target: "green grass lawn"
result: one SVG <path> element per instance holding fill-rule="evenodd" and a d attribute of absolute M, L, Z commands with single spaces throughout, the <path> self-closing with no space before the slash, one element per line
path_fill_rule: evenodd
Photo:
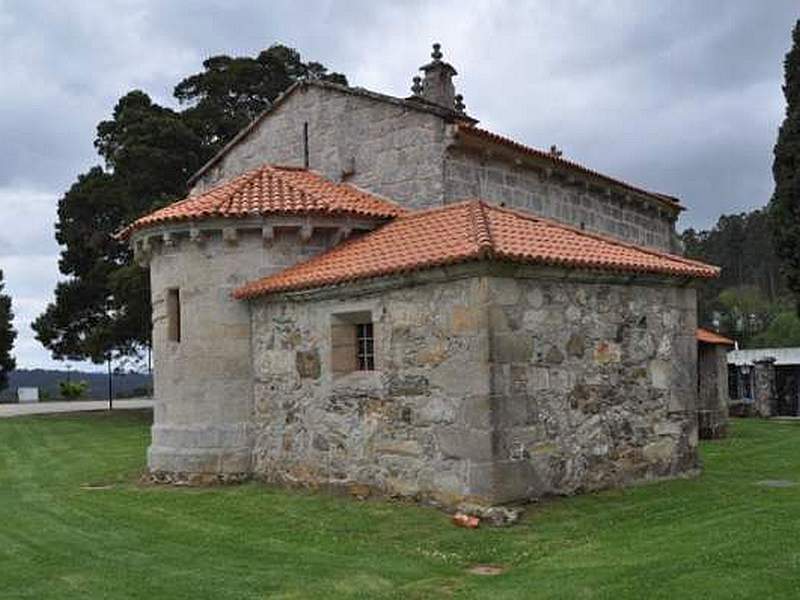
<path fill-rule="evenodd" d="M 444 514 L 430 508 L 273 489 L 255 483 L 236 487 L 196 489 L 137 486 L 136 479 L 143 468 L 149 423 L 148 414 L 129 411 L 112 414 L 89 414 L 0 420 L 0 598 L 143 598 L 147 599 L 354 598 L 800 598 L 800 487 L 768 488 L 755 484 L 764 479 L 800 481 L 800 425 L 751 421 L 735 421 L 730 439 L 703 445 L 704 476 L 548 502 L 530 507 L 521 525 L 507 529 L 464 530 L 452 526 Z M 508 566 L 507 573 L 489 578 L 464 572 L 472 564 L 489 562 Z"/>

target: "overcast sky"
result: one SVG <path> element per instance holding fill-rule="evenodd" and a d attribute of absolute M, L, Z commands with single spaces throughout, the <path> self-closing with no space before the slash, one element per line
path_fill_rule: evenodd
<path fill-rule="evenodd" d="M 568 158 L 640 185 L 680 197 L 687 208 L 680 226 L 710 227 L 720 214 L 763 206 L 771 194 L 771 152 L 784 107 L 781 91 L 783 57 L 788 49 L 792 25 L 800 15 L 798 0 L 609 1 L 577 0 L 387 2 L 343 0 L 336 2 L 206 0 L 179 3 L 160 0 L 50 2 L 31 0 L 0 0 L 0 265 L 13 298 L 19 337 L 16 353 L 20 367 L 60 367 L 34 339 L 29 324 L 46 307 L 58 276 L 58 248 L 52 236 L 57 200 L 81 172 L 99 162 L 92 145 L 96 123 L 109 115 L 117 98 L 134 88 L 143 89 L 158 101 L 172 105 L 171 92 L 178 80 L 201 69 L 201 60 L 216 54 L 251 55 L 277 41 L 297 48 L 304 56 L 347 74 L 351 84 L 405 97 L 417 68 L 428 60 L 432 41 L 441 41 L 445 56 L 459 71 L 456 83 L 471 113 L 487 127 L 542 149 L 556 143 Z"/>

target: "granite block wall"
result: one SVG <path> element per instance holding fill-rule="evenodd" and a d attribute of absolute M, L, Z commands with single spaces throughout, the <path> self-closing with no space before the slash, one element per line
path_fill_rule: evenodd
<path fill-rule="evenodd" d="M 444 151 L 446 124 L 442 117 L 363 96 L 315 86 L 299 88 L 274 109 L 242 142 L 236 145 L 196 183 L 192 193 L 200 193 L 221 182 L 268 162 L 283 165 L 304 166 L 304 123 L 308 125 L 309 167 L 334 181 L 345 181 L 413 208 L 441 205 L 443 196 L 442 158 Z"/>
<path fill-rule="evenodd" d="M 270 245 L 264 243 L 260 228 L 237 232 L 236 240 L 224 240 L 222 230 L 205 231 L 202 243 L 190 240 L 188 230 L 177 227 L 166 244 L 155 234 L 149 259 L 153 313 L 153 355 L 155 412 L 151 446 L 148 451 L 148 466 L 155 478 L 169 481 L 229 479 L 246 478 L 251 471 L 252 378 L 250 306 L 232 298 L 230 293 L 238 286 L 320 252 L 329 246 L 332 233 L 321 229 L 309 242 L 301 242 L 297 230 L 280 230 Z M 181 341 L 169 339 L 167 296 L 170 288 L 180 291 Z"/>
<path fill-rule="evenodd" d="M 643 203 L 626 200 L 618 194 L 609 194 L 587 187 L 583 178 L 571 183 L 561 176 L 546 177 L 541 171 L 497 157 L 489 157 L 455 147 L 448 150 L 445 162 L 445 201 L 453 201 L 464 198 L 482 198 L 514 208 L 521 209 L 593 232 L 609 235 L 633 243 L 652 247 L 669 252 L 679 251 L 675 239 L 674 225 L 676 216 L 670 216 Z"/>
<path fill-rule="evenodd" d="M 417 497 L 430 496 L 450 504 L 471 495 L 470 478 L 474 471 L 492 460 L 484 282 L 479 279 L 462 280 L 393 290 L 358 298 L 271 303 L 264 301 L 253 302 L 253 348 L 255 412 L 254 473 L 268 480 L 313 485 L 367 484 L 388 494 Z M 361 319 L 370 314 L 374 325 L 376 370 L 338 374 L 333 368 L 332 335 L 338 325 L 356 314 Z"/>
<path fill-rule="evenodd" d="M 532 279 L 493 278 L 490 283 L 491 385 L 496 414 L 496 479 L 492 495 L 497 498 L 535 497 L 544 494 L 569 494 L 688 472 L 696 466 L 696 393 L 695 290 L 665 285 L 543 281 Z"/>
<path fill-rule="evenodd" d="M 253 306 L 253 338 L 255 393 L 254 472 L 268 480 L 316 485 L 368 484 L 390 494 L 435 498 L 451 505 L 466 499 L 497 503 L 591 490 L 690 472 L 697 466 L 695 290 L 660 283 L 636 284 L 477 276 L 340 299 L 256 301 Z M 375 329 L 376 371 L 337 375 L 333 368 L 332 330 L 343 314 L 372 315 Z"/>

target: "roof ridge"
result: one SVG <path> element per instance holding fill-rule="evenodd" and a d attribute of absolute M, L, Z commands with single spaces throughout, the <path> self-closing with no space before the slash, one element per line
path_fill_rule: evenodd
<path fill-rule="evenodd" d="M 477 255 L 479 259 L 491 258 L 494 253 L 494 246 L 492 238 L 490 226 L 486 215 L 484 202 L 480 200 L 474 200 L 469 202 L 468 207 L 474 237 L 477 247 Z"/>
<path fill-rule="evenodd" d="M 234 187 L 224 200 L 217 206 L 217 210 L 224 214 L 232 207 L 237 196 L 242 195 L 245 188 L 250 185 L 263 175 L 268 169 L 268 165 L 261 165 L 263 166 L 250 172 L 247 172 L 242 175 L 239 182 Z"/>

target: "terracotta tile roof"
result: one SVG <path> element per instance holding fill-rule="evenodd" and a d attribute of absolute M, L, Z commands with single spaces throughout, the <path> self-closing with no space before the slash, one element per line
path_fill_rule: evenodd
<path fill-rule="evenodd" d="M 696 339 L 700 342 L 710 344 L 734 346 L 735 342 L 728 338 L 706 329 L 698 328 L 696 331 Z"/>
<path fill-rule="evenodd" d="M 361 217 L 388 219 L 402 214 L 406 210 L 394 203 L 346 184 L 337 184 L 312 171 L 300 168 L 264 165 L 197 196 L 191 196 L 138 219 L 119 233 L 118 237 L 125 238 L 138 229 L 167 222 L 206 219 L 218 217 L 232 218 L 274 214 L 301 214 L 350 215 Z"/>
<path fill-rule="evenodd" d="M 296 290 L 342 283 L 463 262 L 484 259 L 622 272 L 660 274 L 683 277 L 712 278 L 719 275 L 717 267 L 585 232 L 543 218 L 473 200 L 434 209 L 409 213 L 360 238 L 352 239 L 323 254 L 273 275 L 247 284 L 235 291 L 236 298 L 248 298 L 274 292 Z"/>
<path fill-rule="evenodd" d="M 595 177 L 638 193 L 644 194 L 657 200 L 675 209 L 684 210 L 677 198 L 668 195 L 646 190 L 621 180 L 606 175 L 564 158 L 557 156 L 545 151 L 530 147 L 490 131 L 480 128 L 468 123 L 460 123 L 457 131 L 467 136 L 485 140 L 508 147 L 518 152 L 547 160 L 557 165 Z"/>

